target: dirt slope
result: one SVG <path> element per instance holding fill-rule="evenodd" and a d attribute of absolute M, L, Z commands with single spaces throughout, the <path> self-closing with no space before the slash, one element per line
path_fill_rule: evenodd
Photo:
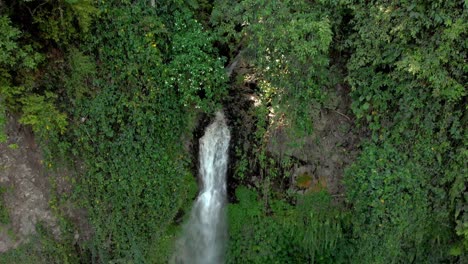
<path fill-rule="evenodd" d="M 3 224 L 0 223 L 0 252 L 4 252 L 21 244 L 27 241 L 29 236 L 36 233 L 36 224 L 42 222 L 45 226 L 50 228 L 55 237 L 59 235 L 60 231 L 57 224 L 57 219 L 53 214 L 48 204 L 50 192 L 50 184 L 48 180 L 47 175 L 42 163 L 42 157 L 32 133 L 29 128 L 20 125 L 15 119 L 10 117 L 6 129 L 8 140 L 5 144 L 0 144 L 0 185 L 5 190 L 1 201 L 8 211 L 9 215 L 9 223 Z"/>

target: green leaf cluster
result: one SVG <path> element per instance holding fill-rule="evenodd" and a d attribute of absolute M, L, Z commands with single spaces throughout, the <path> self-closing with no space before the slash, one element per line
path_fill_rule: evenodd
<path fill-rule="evenodd" d="M 326 94 L 326 87 L 329 83 L 329 50 L 332 40 L 332 24 L 329 19 L 330 12 L 323 3 L 311 3 L 307 1 L 254 1 L 246 0 L 233 4 L 229 1 L 218 1 L 214 7 L 211 22 L 215 26 L 221 42 L 235 40 L 244 48 L 242 55 L 255 67 L 260 90 L 258 95 L 262 97 L 263 104 L 271 104 L 277 116 L 285 116 L 296 130 L 310 132 L 312 128 L 310 116 L 311 111 L 323 102 Z"/>
<path fill-rule="evenodd" d="M 256 192 L 242 186 L 236 189 L 236 196 L 240 203 L 228 205 L 229 227 L 229 242 L 227 263 L 335 263 L 341 259 L 339 249 L 342 245 L 342 227 L 343 219 L 338 208 L 331 204 L 331 198 L 326 192 L 313 193 L 297 198 L 297 205 L 293 206 L 281 200 L 272 200 L 268 208 L 259 200 Z"/>
<path fill-rule="evenodd" d="M 31 12 L 32 20 L 32 24 L 38 29 L 38 33 L 43 40 L 48 41 L 53 41 L 58 45 L 65 48 L 84 36 L 89 32 L 93 18 L 98 14 L 97 10 L 92 0 L 63 0 L 42 2 L 33 0 L 34 1 L 21 1 L 20 6 L 21 10 L 27 10 Z"/>
<path fill-rule="evenodd" d="M 466 157 L 467 138 L 466 127 L 466 95 L 467 75 L 466 58 L 467 18 L 466 7 L 459 1 L 375 1 L 371 3 L 355 1 L 346 4 L 352 11 L 353 30 L 347 41 L 347 47 L 352 50 L 347 66 L 348 71 L 347 80 L 351 86 L 352 108 L 356 116 L 372 133 L 371 142 L 364 147 L 361 157 L 348 172 L 347 181 L 349 198 L 355 210 L 362 213 L 354 222 L 360 243 L 371 245 L 379 239 L 385 242 L 376 250 L 369 250 L 367 263 L 412 262 L 426 261 L 436 262 L 451 258 L 450 255 L 460 256 L 466 249 L 466 206 L 466 183 L 468 179 Z M 385 200 L 385 205 L 378 203 L 379 198 Z"/>
<path fill-rule="evenodd" d="M 359 261 L 363 263 L 385 263 L 422 262 L 429 259 L 435 261 L 447 245 L 440 245 L 441 241 L 447 240 L 447 235 L 450 231 L 449 226 L 436 226 L 437 216 L 432 213 L 431 205 L 430 182 L 422 168 L 392 146 L 386 144 L 381 147 L 370 145 L 365 147 L 358 161 L 353 164 L 347 171 L 346 185 L 348 189 L 347 196 L 348 202 L 353 204 L 353 241 L 356 252 L 353 256 L 354 261 Z"/>
<path fill-rule="evenodd" d="M 101 14 L 93 29 L 95 33 L 86 44 L 87 53 L 95 53 L 99 62 L 95 68 L 84 54 L 76 51 L 70 55 L 72 70 L 66 81 L 74 103 L 72 128 L 69 134 L 71 146 L 70 151 L 83 161 L 85 175 L 78 185 L 80 195 L 87 198 L 82 203 L 89 211 L 95 234 L 89 249 L 93 254 L 92 258 L 101 262 L 122 261 L 146 262 L 156 254 L 158 259 L 164 259 L 161 252 L 150 247 L 156 241 L 166 242 L 176 215 L 187 208 L 186 204 L 192 200 L 195 179 L 189 169 L 190 165 L 188 155 L 181 142 L 190 140 L 188 134 L 193 116 L 202 111 L 209 112 L 215 110 L 226 91 L 225 78 L 222 62 L 213 51 L 210 37 L 186 9 L 175 10 L 171 19 L 158 15 L 158 8 L 151 9 L 144 3 L 102 3 L 98 6 Z"/>

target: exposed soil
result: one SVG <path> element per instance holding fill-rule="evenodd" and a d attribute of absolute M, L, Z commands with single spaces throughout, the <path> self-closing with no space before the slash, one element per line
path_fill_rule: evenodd
<path fill-rule="evenodd" d="M 41 222 L 52 231 L 54 236 L 59 236 L 60 232 L 57 220 L 50 209 L 48 201 L 50 196 L 50 185 L 42 163 L 42 156 L 35 141 L 31 130 L 19 124 L 14 118 L 10 117 L 6 129 L 8 140 L 5 144 L 0 144 L 0 185 L 6 189 L 2 201 L 8 210 L 10 219 L 10 223 L 1 225 L 0 238 L 0 252 L 4 252 L 15 247 L 28 240 L 28 237 L 36 233 L 36 224 Z"/>
<path fill-rule="evenodd" d="M 71 178 L 74 177 L 74 173 L 68 169 L 62 166 L 53 169 L 47 168 L 40 149 L 30 128 L 17 123 L 17 118 L 9 117 L 6 129 L 8 141 L 0 146 L 0 186 L 6 190 L 0 200 L 7 209 L 9 214 L 9 223 L 0 225 L 0 253 L 15 248 L 21 244 L 29 241 L 29 238 L 37 233 L 36 227 L 39 223 L 49 229 L 55 239 L 62 238 L 58 217 L 65 217 L 74 225 L 75 229 L 73 236 L 76 243 L 89 239 L 93 233 L 89 223 L 86 210 L 78 208 L 66 198 L 71 194 L 72 190 Z M 52 210 L 50 201 L 52 194 L 56 197 L 55 210 Z"/>

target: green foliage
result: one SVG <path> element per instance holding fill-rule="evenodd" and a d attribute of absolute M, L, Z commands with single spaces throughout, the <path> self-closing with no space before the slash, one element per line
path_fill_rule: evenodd
<path fill-rule="evenodd" d="M 40 138 L 46 139 L 48 134 L 63 133 L 67 124 L 66 115 L 58 111 L 54 104 L 58 95 L 48 92 L 44 95 L 40 95 L 34 92 L 34 79 L 33 75 L 39 63 L 43 60 L 43 56 L 33 50 L 31 45 L 25 45 L 21 44 L 21 32 L 12 26 L 8 17 L 2 16 L 0 19 L 0 29 L 2 36 L 0 44 L 0 83 L 0 93 L 2 102 L 0 123 L 2 130 L 5 124 L 5 111 L 10 110 L 14 112 L 18 111 L 23 114 L 19 121 L 24 124 L 30 125 Z M 1 141 L 7 140 L 2 131 Z"/>
<path fill-rule="evenodd" d="M 294 207 L 280 200 L 272 200 L 268 213 L 257 197 L 256 193 L 240 185 L 236 191 L 236 195 L 239 200 L 239 204 L 232 204 L 228 206 L 229 226 L 230 235 L 227 259 L 228 263 L 337 263 L 338 247 L 342 238 L 341 217 L 338 209 L 331 205 L 330 195 L 323 193 L 314 193 L 298 198 L 298 205 Z"/>
<path fill-rule="evenodd" d="M 166 113 L 156 117 L 147 113 L 162 111 L 154 101 L 139 98 L 138 103 L 124 95 L 117 96 L 111 88 L 101 91 L 78 116 L 87 116 L 87 120 L 75 132 L 80 145 L 76 147 L 84 158 L 87 169 L 86 176 L 81 183 L 82 193 L 87 199 L 84 204 L 91 211 L 91 219 L 96 231 L 94 238 L 100 259 L 105 260 L 129 259 L 144 260 L 146 247 L 152 239 L 160 239 L 178 211 L 189 197 L 187 188 L 194 177 L 185 169 L 186 165 L 180 145 L 174 143 L 183 135 L 169 132 L 173 127 L 183 131 L 182 124 L 171 121 L 168 117 L 182 119 L 182 115 L 170 116 Z M 112 241 L 107 239 L 112 233 Z M 130 112 L 126 111 L 130 106 Z"/>
<path fill-rule="evenodd" d="M 23 124 L 31 125 L 36 135 L 47 143 L 46 158 L 67 159 L 63 154 L 71 155 L 71 162 L 80 160 L 80 164 L 75 164 L 84 174 L 75 190 L 80 205 L 88 209 L 95 234 L 89 246 L 90 258 L 101 262 L 114 261 L 130 261 L 143 262 L 149 259 L 164 259 L 169 250 L 174 233 L 169 230 L 175 216 L 193 197 L 194 178 L 189 171 L 189 163 L 180 141 L 189 139 L 186 135 L 198 108 L 208 112 L 216 109 L 226 90 L 223 61 L 216 57 L 212 47 L 212 39 L 192 17 L 185 6 L 171 16 L 158 16 L 157 9 L 148 8 L 147 3 L 99 3 L 100 16 L 95 25 L 91 25 L 91 19 L 98 10 L 94 8 L 92 1 L 53 1 L 40 4 L 34 0 L 11 6 L 11 10 L 31 10 L 31 25 L 37 31 L 31 32 L 20 42 L 21 32 L 10 25 L 6 16 L 0 20 L 5 42 L 0 63 L 1 77 L 1 98 L 10 110 L 22 113 L 20 120 Z M 33 42 L 35 46 L 58 47 L 49 51 L 40 76 L 32 74 L 42 57 L 33 51 L 31 46 L 22 44 L 31 41 L 30 35 L 41 43 Z M 167 250 L 149 249 L 153 243 L 164 243 Z"/>
<path fill-rule="evenodd" d="M 261 183 L 256 185 L 262 195 L 262 201 L 266 206 L 272 202 L 272 182 L 278 182 L 278 161 L 270 162 L 264 146 L 270 124 L 267 115 L 284 112 L 296 122 L 303 120 L 291 108 L 305 109 L 320 101 L 325 92 L 319 87 L 327 85 L 327 76 L 334 71 L 328 68 L 329 50 L 344 52 L 336 61 L 347 60 L 346 80 L 351 87 L 352 109 L 360 124 L 368 127 L 372 135 L 371 141 L 365 145 L 359 160 L 347 171 L 346 182 L 348 203 L 352 208 L 351 215 L 352 229 L 346 230 L 351 247 L 341 247 L 343 262 L 381 263 L 458 261 L 466 255 L 466 184 L 467 180 L 466 147 L 466 59 L 466 6 L 456 1 L 417 2 L 395 1 L 343 1 L 336 3 L 321 1 L 312 7 L 300 2 L 283 6 L 287 2 L 239 1 L 233 6 L 225 1 L 217 1 L 212 16 L 212 23 L 218 32 L 220 41 L 234 50 L 239 43 L 246 48 L 245 54 L 256 67 L 261 105 L 254 111 L 258 121 L 254 145 L 249 164 L 252 168 L 258 165 Z M 236 171 L 238 178 L 245 180 L 246 154 L 241 149 L 237 155 L 241 158 Z M 348 24 L 340 28 L 326 20 L 332 16 Z M 314 88 L 317 93 L 308 96 L 304 95 L 305 86 Z M 332 42 L 331 28 L 342 32 L 334 33 L 339 42 Z M 271 227 L 270 219 L 260 219 L 257 224 L 265 223 Z M 314 41 L 302 42 L 304 36 L 312 36 Z M 291 105 L 290 109 L 283 107 L 282 102 Z M 308 61 L 310 68 L 300 66 Z M 313 251 L 315 244 L 309 244 L 308 248 Z M 292 90 L 287 87 L 298 87 L 302 89 Z M 307 14 L 309 20 L 300 19 Z"/>
<path fill-rule="evenodd" d="M 353 108 L 358 118 L 366 118 L 370 123 L 370 127 L 375 133 L 382 128 L 380 122 L 403 123 L 418 123 L 427 124 L 429 120 L 437 122 L 437 116 L 445 103 L 449 104 L 445 110 L 457 111 L 457 104 L 466 94 L 466 70 L 465 61 L 467 44 L 462 40 L 466 38 L 466 13 L 453 1 L 446 1 L 442 4 L 431 4 L 424 1 L 419 1 L 400 8 L 397 3 L 382 4 L 369 7 L 363 4 L 353 6 L 356 16 L 356 27 L 360 31 L 351 38 L 350 43 L 355 50 L 348 65 L 349 73 L 348 80 L 352 86 L 354 99 Z M 398 114 L 387 122 L 387 117 L 392 113 L 406 113 Z M 429 101 L 434 105 L 427 107 Z"/>
<path fill-rule="evenodd" d="M 0 101 L 0 143 L 6 143 L 7 139 L 6 130 L 5 132 L 6 126 L 6 116 L 5 107 L 3 102 L 1 98 Z"/>
<path fill-rule="evenodd" d="M 446 226 L 440 226 L 436 228 L 434 224 L 436 217 L 431 210 L 430 191 L 429 186 L 430 180 L 419 165 L 412 162 L 403 154 L 390 145 L 386 144 L 380 147 L 372 145 L 365 147 L 359 159 L 347 172 L 346 184 L 348 188 L 347 197 L 354 207 L 352 220 L 356 251 L 354 258 L 362 263 L 386 263 L 421 262 L 430 259 L 435 259 L 445 249 L 450 237 L 446 237 L 450 229 Z M 434 250 L 437 246 L 438 250 Z"/>
<path fill-rule="evenodd" d="M 446 172 L 445 180 L 451 184 L 449 192 L 450 204 L 453 209 L 454 207 L 454 217 L 456 225 L 455 230 L 456 234 L 459 236 L 460 240 L 458 244 L 454 245 L 453 249 L 458 249 L 459 253 L 456 255 L 461 255 L 464 253 L 468 252 L 468 211 L 466 207 L 468 199 L 468 194 L 466 185 L 468 172 L 467 159 L 468 161 L 468 152 L 465 147 L 460 149 L 461 153 L 456 153 L 454 161 L 450 163 L 450 166 Z"/>
<path fill-rule="evenodd" d="M 92 58 L 92 57 L 86 55 L 82 52 L 75 48 L 71 48 L 68 54 L 67 59 L 69 67 L 69 72 L 68 76 L 64 79 L 64 85 L 66 89 L 66 94 L 69 99 L 75 105 L 77 100 L 81 100 L 84 96 L 91 95 L 91 87 L 90 83 L 96 73 L 96 65 Z"/>
<path fill-rule="evenodd" d="M 269 109 L 266 105 L 262 104 L 249 109 L 248 115 L 255 118 L 253 126 L 253 133 L 246 138 L 239 140 L 241 142 L 240 146 L 235 146 L 236 150 L 235 154 L 237 158 L 234 170 L 233 178 L 246 184 L 249 182 L 262 191 L 262 196 L 266 203 L 278 186 L 272 186 L 272 183 L 281 183 L 288 180 L 289 172 L 292 164 L 287 157 L 280 160 L 274 158 L 269 154 L 267 137 L 269 136 L 269 130 L 273 122 L 268 116 L 270 114 Z M 258 172 L 259 177 L 252 181 L 247 177 L 253 174 L 253 171 Z M 244 140 L 249 142 L 249 144 L 245 144 Z M 244 122 L 244 120 L 240 120 L 237 122 Z M 284 197 L 281 193 L 279 196 Z M 281 192 L 284 190 L 278 190 Z"/>
<path fill-rule="evenodd" d="M 24 3 L 29 10 L 33 9 L 34 13 L 32 17 L 33 23 L 38 26 L 40 37 L 46 40 L 51 40 L 61 46 L 66 46 L 70 44 L 75 40 L 83 36 L 89 31 L 93 17 L 97 14 L 97 10 L 94 6 L 94 1 L 90 0 L 60 0 L 58 1 L 51 1 L 41 4 L 36 1 L 29 1 Z"/>
<path fill-rule="evenodd" d="M 401 214 L 389 216 L 394 227 L 386 225 L 382 232 L 394 236 L 385 239 L 388 251 L 376 252 L 374 257 L 384 262 L 402 260 L 425 259 L 424 252 L 433 257 L 448 255 L 447 245 L 452 244 L 456 248 L 467 241 L 462 228 L 466 222 L 466 211 L 461 204 L 466 204 L 466 184 L 467 178 L 466 149 L 467 143 L 466 124 L 466 87 L 467 17 L 466 9 L 460 1 L 438 1 L 434 2 L 420 1 L 407 2 L 401 1 L 376 1 L 372 3 L 352 3 L 354 32 L 347 41 L 353 52 L 347 66 L 349 72 L 347 79 L 352 88 L 353 110 L 357 118 L 367 124 L 372 134 L 372 144 L 364 150 L 362 156 L 370 154 L 381 156 L 403 167 L 403 171 L 390 167 L 383 171 L 373 163 L 379 160 L 362 158 L 352 170 L 348 183 L 352 201 L 356 208 L 362 208 L 365 198 L 355 196 L 363 187 L 353 183 L 354 179 L 359 179 L 360 172 L 369 172 L 376 168 L 378 173 L 371 176 L 370 181 L 393 175 L 404 177 L 404 181 L 389 182 L 384 186 L 377 186 L 374 192 L 384 192 L 402 187 L 408 179 L 417 179 L 425 185 L 407 187 L 413 190 L 409 193 L 414 200 L 411 204 L 401 201 L 400 210 L 392 210 Z M 355 224 L 372 222 L 375 230 L 380 230 L 368 215 Z M 422 229 L 411 229 L 412 224 L 419 225 Z M 444 246 L 436 245 L 433 241 L 440 241 Z M 407 212 L 413 205 L 418 208 Z M 409 230 L 408 234 L 399 230 Z"/>
<path fill-rule="evenodd" d="M 248 162 L 247 156 L 241 149 L 237 148 L 236 149 L 236 154 L 237 158 L 235 170 L 234 175 L 235 178 L 241 181 L 245 180 L 246 177 L 248 172 L 249 160 Z"/>
<path fill-rule="evenodd" d="M 76 253 L 73 249 L 72 240 L 66 239 L 59 241 L 55 240 L 52 234 L 42 225 L 40 224 L 36 227 L 38 234 L 30 238 L 30 241 L 21 245 L 17 248 L 4 253 L 0 257 L 0 264 L 22 263 L 27 264 L 45 263 L 58 264 L 69 264 L 80 263 L 79 259 Z"/>
<path fill-rule="evenodd" d="M 71 137 L 71 152 L 82 159 L 86 168 L 85 175 L 79 185 L 81 197 L 86 197 L 82 204 L 89 210 L 95 233 L 90 250 L 95 253 L 93 257 L 101 262 L 133 262 L 141 263 L 154 259 L 162 260 L 167 257 L 174 234 L 171 228 L 176 215 L 193 197 L 194 176 L 189 172 L 189 161 L 180 141 L 191 140 L 186 135 L 198 108 L 207 111 L 215 110 L 225 92 L 225 76 L 221 60 L 215 57 L 211 47 L 211 39 L 189 13 L 175 12 L 171 24 L 144 3 L 103 3 L 99 6 L 101 15 L 86 48 L 90 54 L 96 53 L 100 62 L 95 70 L 88 57 L 77 51 L 70 53 L 71 72 L 68 76 L 69 92 L 76 95 Z M 149 248 L 159 242 L 165 247 L 158 250 Z"/>
<path fill-rule="evenodd" d="M 232 6 L 231 1 L 219 1 L 214 8 L 211 21 L 217 28 L 221 41 L 234 39 L 245 45 L 244 56 L 248 58 L 255 67 L 260 83 L 260 96 L 265 97 L 264 104 L 271 103 L 276 116 L 286 115 L 293 128 L 310 133 L 311 127 L 310 113 L 315 106 L 322 102 L 325 96 L 325 87 L 329 84 L 327 67 L 329 62 L 328 52 L 332 39 L 331 23 L 328 18 L 329 11 L 320 3 L 310 3 L 306 1 L 254 1 L 246 0 Z M 240 25 L 244 26 L 241 32 L 236 32 L 235 28 Z"/>
<path fill-rule="evenodd" d="M 0 141 L 6 140 L 3 130 L 5 119 L 6 111 L 21 115 L 20 122 L 26 125 L 30 125 L 43 144 L 47 142 L 52 146 L 58 144 L 59 136 L 64 133 L 68 122 L 66 114 L 60 111 L 57 105 L 60 93 L 57 92 L 59 83 L 47 83 L 47 76 L 65 73 L 50 66 L 61 60 L 57 58 L 56 50 L 54 55 L 48 54 L 48 61 L 44 59 L 46 55 L 36 52 L 49 40 L 53 40 L 61 47 L 73 40 L 77 39 L 89 30 L 92 16 L 95 11 L 90 0 L 70 0 L 68 1 L 47 1 L 43 3 L 36 1 L 21 1 L 17 4 L 8 4 L 5 8 L 11 13 L 17 15 L 11 17 L 19 21 L 17 27 L 12 25 L 9 17 L 0 15 L 0 99 L 1 103 L 0 110 Z M 79 96 L 82 91 L 76 87 L 79 77 L 91 71 L 89 60 L 87 64 L 82 62 L 83 69 L 79 72 L 77 65 L 71 65 L 76 69 L 66 85 L 75 91 L 67 96 Z M 80 56 L 72 48 L 70 62 L 75 64 L 79 63 L 79 59 L 83 60 L 87 59 Z M 21 32 L 18 27 L 29 31 Z"/>
<path fill-rule="evenodd" d="M 285 226 L 278 217 L 267 217 L 264 213 L 262 203 L 258 201 L 256 193 L 244 187 L 238 187 L 236 191 L 236 195 L 239 200 L 239 204 L 233 204 L 228 206 L 229 234 L 227 261 L 229 263 L 297 263 L 292 259 L 288 258 L 288 253 L 294 252 L 295 248 L 290 242 L 288 231 Z M 305 262 L 298 253 L 290 255 L 296 257 L 299 262 Z"/>
<path fill-rule="evenodd" d="M 70 158 L 81 175 L 74 198 L 88 210 L 95 233 L 83 255 L 77 256 L 66 228 L 64 241 L 55 241 L 42 229 L 36 241 L 0 257 L 6 263 L 75 263 L 79 261 L 112 262 L 167 262 L 179 227 L 173 222 L 176 215 L 187 211 L 196 186 L 184 142 L 189 140 L 194 118 L 200 112 L 213 112 L 228 93 L 223 62 L 213 44 L 233 57 L 240 48 L 243 58 L 252 67 L 257 103 L 249 111 L 256 125 L 248 143 L 236 148 L 235 180 L 251 184 L 256 191 L 240 186 L 235 193 L 240 203 L 228 205 L 230 236 L 227 262 L 232 263 L 431 263 L 464 261 L 468 250 L 467 169 L 466 97 L 467 75 L 467 13 L 464 1 L 248 1 L 155 1 L 154 8 L 149 1 L 25 0 L 1 4 L 0 29 L 0 142 L 7 141 L 4 131 L 7 113 L 19 114 L 21 122 L 30 126 L 43 143 L 48 143 L 46 157 Z M 285 125 L 300 138 L 312 130 L 311 113 L 326 103 L 327 90 L 336 81 L 347 82 L 351 89 L 352 109 L 359 124 L 367 127 L 371 135 L 359 158 L 345 173 L 348 212 L 336 206 L 329 195 L 323 192 L 290 197 L 283 191 L 294 161 L 272 159 L 267 150 L 270 129 L 276 124 Z M 0 222 L 7 223 L 6 209 L 0 205 Z M 57 208 L 55 196 L 50 205 Z"/>
<path fill-rule="evenodd" d="M 274 159 L 269 155 L 267 147 L 271 131 L 277 126 L 283 126 L 294 135 L 290 138 L 300 138 L 312 131 L 311 113 L 325 100 L 327 86 L 330 86 L 329 55 L 329 49 L 332 42 L 332 24 L 329 18 L 331 12 L 323 2 L 315 3 L 304 1 L 227 1 L 215 1 L 210 21 L 219 43 L 229 49 L 233 58 L 240 49 L 242 62 L 246 62 L 254 68 L 251 78 L 256 81 L 255 94 L 255 106 L 250 109 L 248 115 L 253 117 L 255 124 L 255 131 L 247 140 L 251 143 L 236 147 L 237 160 L 234 178 L 243 182 L 249 182 L 248 174 L 256 175 L 255 179 L 249 181 L 260 191 L 263 204 L 268 205 L 272 199 L 285 197 L 284 190 L 284 183 L 289 181 L 288 176 L 293 162 Z"/>
<path fill-rule="evenodd" d="M 175 26 L 172 41 L 172 48 L 171 52 L 173 57 L 169 66 L 168 86 L 176 87 L 181 96 L 181 104 L 188 106 L 193 106 L 208 111 L 214 107 L 213 102 L 218 102 L 226 95 L 224 87 L 226 80 L 223 63 L 221 59 L 213 60 L 215 54 L 211 44 L 215 40 L 205 32 L 200 24 L 190 17 L 177 15 L 174 22 Z"/>
<path fill-rule="evenodd" d="M 309 262 L 312 263 L 316 262 L 321 263 L 334 263 L 339 262 L 342 252 L 338 252 L 343 241 L 343 220 L 341 210 L 332 204 L 331 196 L 325 191 L 307 194 L 299 198 L 296 206 L 294 210 L 294 220 L 291 224 L 293 227 L 293 238 L 297 244 L 309 257 Z"/>
<path fill-rule="evenodd" d="M 0 52 L 0 83 L 2 86 L 2 90 L 7 85 L 12 77 L 12 72 L 18 72 L 14 74 L 21 74 L 21 71 L 26 71 L 35 69 L 38 63 L 42 60 L 42 56 L 34 51 L 31 45 L 22 45 L 18 43 L 21 36 L 21 31 L 11 25 L 10 17 L 4 16 L 0 16 Z"/>
<path fill-rule="evenodd" d="M 175 248 L 177 245 L 175 241 L 178 239 L 181 234 L 182 230 L 182 225 L 172 224 L 174 225 L 169 226 L 166 232 L 161 236 L 157 239 L 152 242 L 152 244 L 148 247 L 150 252 L 148 254 L 147 263 L 171 263 L 169 259 L 173 256 L 177 249 Z M 197 192 L 197 186 L 195 186 L 196 190 Z M 189 210 L 185 212 L 189 212 L 190 208 Z"/>
<path fill-rule="evenodd" d="M 6 188 L 2 186 L 0 186 L 0 224 L 6 224 L 10 222 L 8 208 L 5 207 L 3 200 L 4 194 L 6 190 Z"/>
<path fill-rule="evenodd" d="M 20 44 L 21 32 L 16 27 L 12 26 L 9 17 L 5 16 L 0 16 L 0 89 L 0 93 L 3 106 L 14 107 L 18 105 L 18 97 L 22 95 L 26 90 L 30 90 L 32 88 L 27 85 L 29 80 L 28 75 L 35 70 L 37 66 L 42 60 L 42 56 L 38 53 L 34 51 L 31 45 L 24 45 Z"/>
<path fill-rule="evenodd" d="M 23 114 L 19 121 L 24 124 L 30 125 L 37 136 L 44 138 L 44 134 L 50 131 L 57 132 L 63 134 L 65 131 L 67 124 L 67 118 L 65 114 L 58 111 L 55 107 L 53 103 L 56 98 L 56 95 L 48 92 L 44 96 L 36 95 L 30 95 L 21 99 Z"/>

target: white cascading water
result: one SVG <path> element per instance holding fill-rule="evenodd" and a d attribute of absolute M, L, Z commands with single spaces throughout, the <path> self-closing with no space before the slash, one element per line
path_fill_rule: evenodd
<path fill-rule="evenodd" d="M 228 161 L 228 150 L 230 138 L 230 132 L 227 126 L 223 112 L 217 112 L 214 121 L 206 128 L 204 136 L 199 140 L 200 148 L 199 152 L 200 166 L 200 174 L 202 185 L 201 190 L 193 207 L 189 221 L 185 227 L 184 232 L 181 238 L 178 242 L 174 262 L 176 263 L 211 264 L 218 264 L 224 262 L 224 251 L 227 235 L 226 219 L 225 215 L 226 191 L 226 176 Z"/>

